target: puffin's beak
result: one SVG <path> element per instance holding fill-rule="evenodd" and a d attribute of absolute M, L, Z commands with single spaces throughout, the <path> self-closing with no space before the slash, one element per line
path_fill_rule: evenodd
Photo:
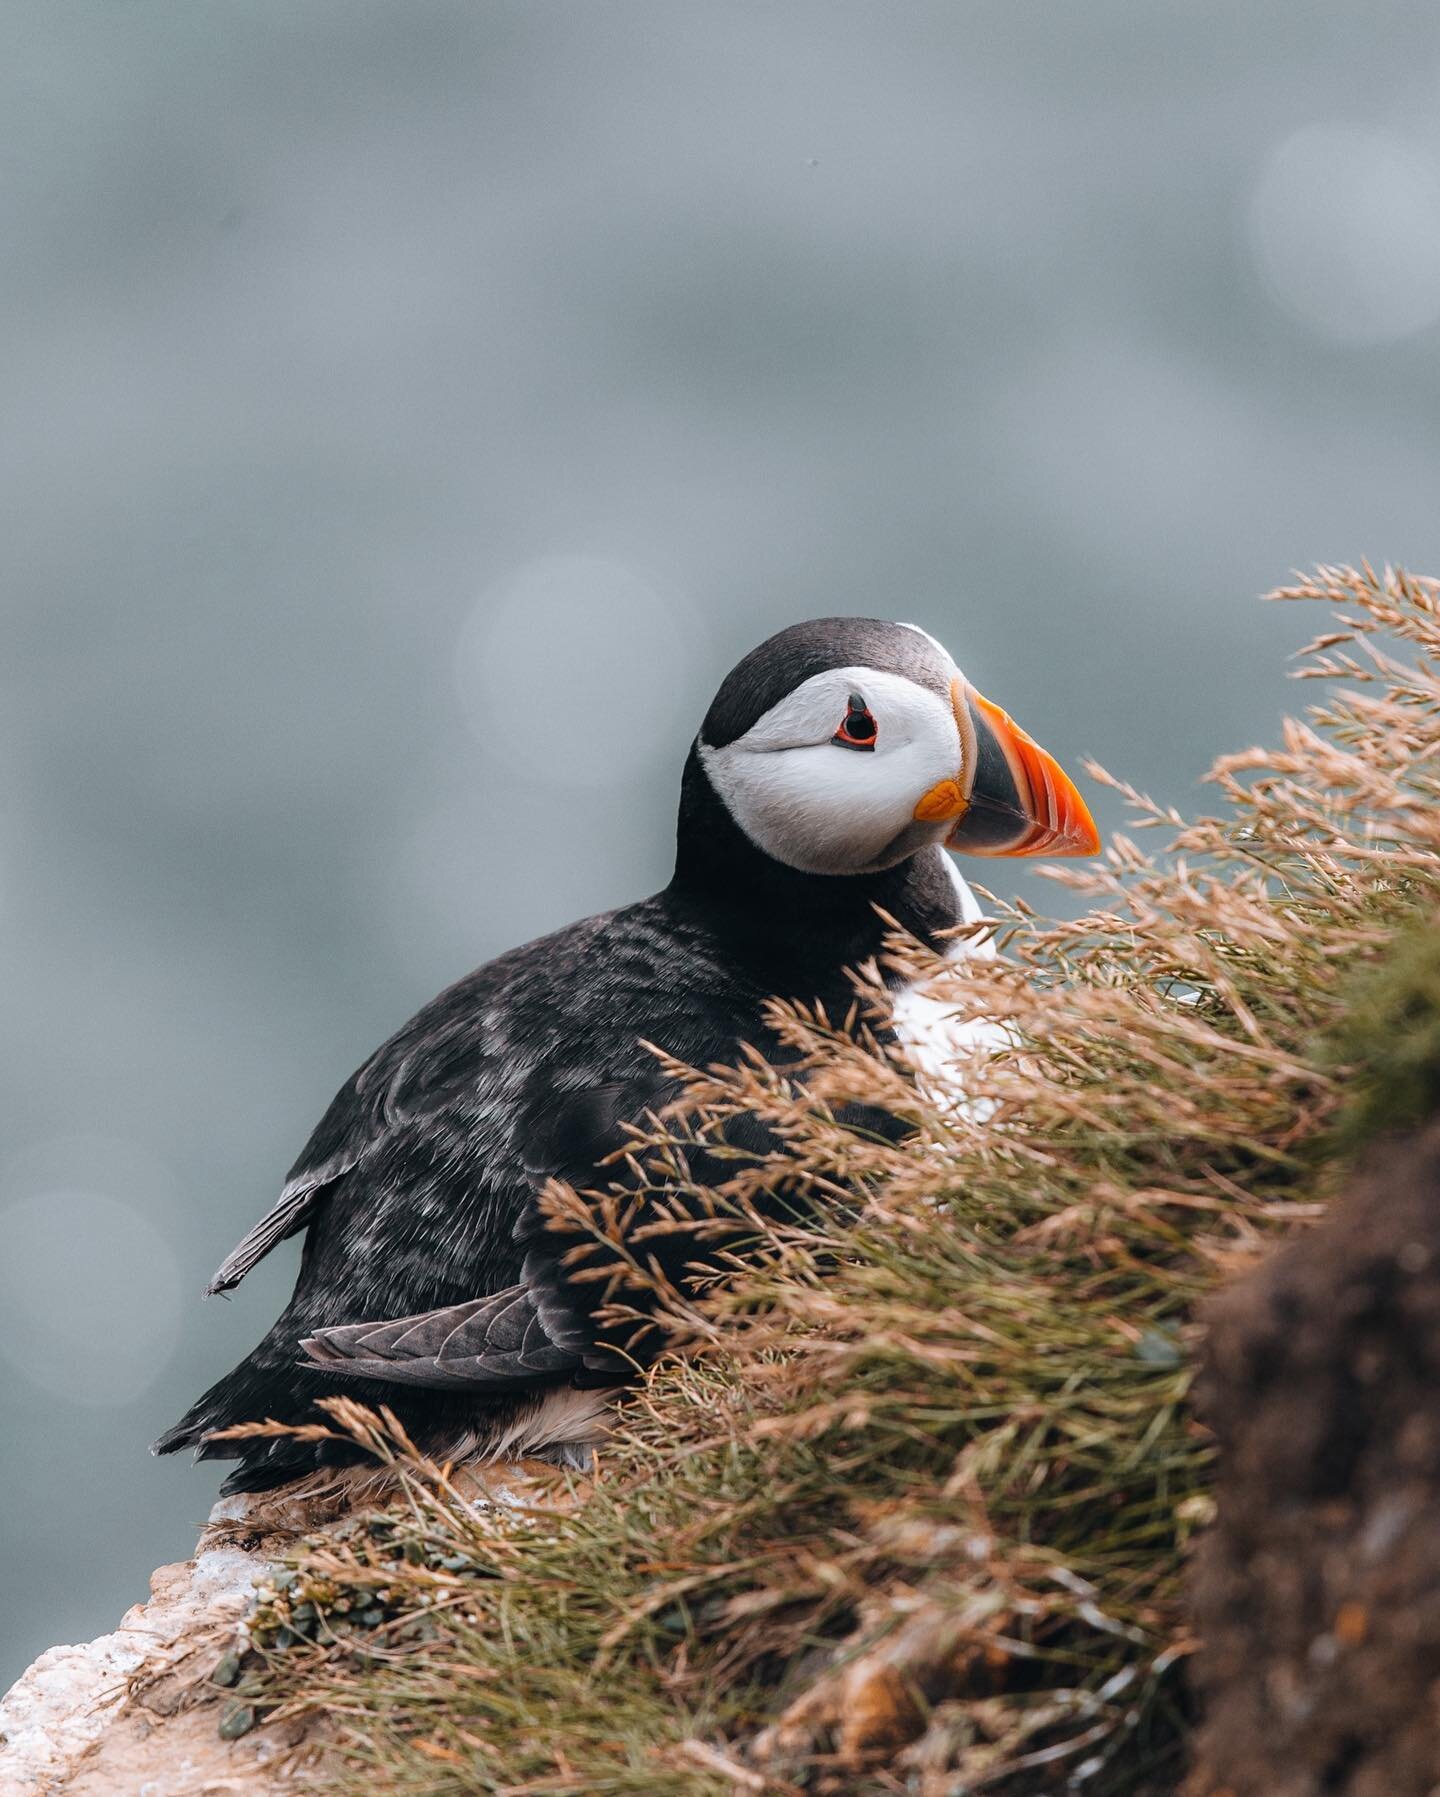
<path fill-rule="evenodd" d="M 985 856 L 1091 856 L 1102 847 L 1098 831 L 1083 798 L 1056 761 L 1005 713 L 958 676 L 952 683 L 952 705 L 962 744 L 962 772 L 958 779 L 942 780 L 921 798 L 913 815 L 924 822 L 955 818 L 945 846 L 966 853 Z"/>

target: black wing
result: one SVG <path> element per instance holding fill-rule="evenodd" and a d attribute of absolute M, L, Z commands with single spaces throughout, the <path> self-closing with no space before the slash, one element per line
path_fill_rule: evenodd
<path fill-rule="evenodd" d="M 556 1343 L 546 1331 L 535 1295 L 523 1283 L 469 1302 L 387 1323 L 360 1323 L 321 1330 L 301 1342 L 311 1364 L 330 1372 L 434 1388 L 498 1389 L 520 1383 L 551 1380 L 583 1369 L 584 1355 Z"/>
<path fill-rule="evenodd" d="M 575 1384 L 612 1384 L 627 1373 L 608 1353 L 597 1352 L 583 1316 L 563 1289 L 549 1256 L 526 1255 L 520 1280 L 496 1292 L 392 1320 L 369 1320 L 315 1329 L 300 1341 L 310 1365 L 329 1372 L 430 1388 L 495 1389 L 569 1376 Z M 533 1194 L 551 1177 L 573 1180 L 596 1176 L 597 1164 L 626 1142 L 624 1126 L 674 1089 L 651 1056 L 642 1054 L 632 1079 L 598 1083 L 562 1096 L 549 1090 L 542 1107 L 528 1106 L 533 1125 L 523 1163 L 526 1181 Z"/>

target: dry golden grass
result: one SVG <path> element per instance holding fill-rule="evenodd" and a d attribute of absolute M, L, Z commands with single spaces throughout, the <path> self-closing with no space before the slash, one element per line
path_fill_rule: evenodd
<path fill-rule="evenodd" d="M 1208 1515 L 1209 1445 L 1186 1408 L 1198 1299 L 1324 1203 L 1349 1090 L 1363 1090 L 1365 1130 L 1386 1122 L 1381 1085 L 1351 1074 L 1367 1040 L 1345 1030 L 1356 980 L 1409 924 L 1440 909 L 1440 584 L 1370 569 L 1326 569 L 1276 596 L 1339 610 L 1300 671 L 1336 684 L 1274 751 L 1250 751 L 1217 764 L 1218 815 L 1190 823 L 1127 790 L 1138 827 L 1169 839 L 1155 856 L 1117 835 L 1100 868 L 1063 875 L 1091 904 L 1070 922 L 996 910 L 1000 958 L 949 964 L 900 939 L 890 949 L 960 1017 L 1003 1023 L 1003 1041 L 919 1082 L 867 1025 L 881 970 L 861 969 L 854 1017 L 833 1021 L 777 1006 L 798 1066 L 692 1071 L 692 1108 L 635 1145 L 649 1187 L 604 1208 L 603 1230 L 641 1285 L 645 1231 L 664 1227 L 666 1189 L 685 1189 L 684 1144 L 741 1111 L 763 1116 L 780 1146 L 690 1202 L 750 1218 L 767 1254 L 697 1301 L 668 1300 L 685 1353 L 652 1371 L 583 1505 L 475 1516 L 433 1470 L 411 1467 L 404 1510 L 310 1546 L 260 1608 L 240 1699 L 262 1713 L 322 1707 L 338 1727 L 337 1792 L 453 1793 L 994 1792 L 1173 1790 L 1185 1715 L 1185 1543 Z M 849 1128 L 835 1113 L 855 1102 L 884 1107 L 914 1125 L 898 1143 Z M 786 1226 L 764 1222 L 753 1200 L 781 1183 L 803 1200 Z M 558 1216 L 586 1214 L 575 1195 L 554 1191 Z"/>

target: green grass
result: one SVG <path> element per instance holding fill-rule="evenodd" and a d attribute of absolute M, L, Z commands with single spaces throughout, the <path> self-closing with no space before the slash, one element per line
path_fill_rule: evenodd
<path fill-rule="evenodd" d="M 1440 589 L 1402 574 L 1328 569 L 1281 595 L 1342 610 L 1301 670 L 1336 684 L 1277 750 L 1233 756 L 1217 766 L 1218 815 L 1189 823 L 1131 794 L 1137 825 L 1170 838 L 1153 858 L 1117 836 L 1101 869 L 1065 876 L 1091 900 L 1081 919 L 1050 923 L 1025 911 L 995 912 L 1003 958 L 948 969 L 911 942 L 892 945 L 959 1013 L 1004 1019 L 1006 1045 L 920 1086 L 864 1026 L 876 969 L 862 970 L 856 1017 L 842 1025 L 777 1006 L 807 1080 L 757 1065 L 693 1073 L 691 1113 L 669 1119 L 640 1153 L 683 1180 L 683 1144 L 741 1109 L 761 1112 L 784 1148 L 708 1196 L 721 1213 L 750 1215 L 769 1255 L 699 1301 L 670 1303 L 683 1353 L 655 1369 L 604 1456 L 602 1479 L 569 1508 L 474 1514 L 431 1469 L 409 1467 L 403 1507 L 307 1544 L 257 1613 L 237 1699 L 264 1715 L 320 1710 L 332 1724 L 325 1788 L 346 1793 L 663 1793 L 960 1791 L 1138 1793 L 1174 1789 L 1186 1714 L 1185 1545 L 1209 1514 L 1210 1444 L 1186 1407 L 1201 1299 L 1321 1207 L 1344 1159 L 1369 1134 L 1433 1107 L 1437 1008 L 1414 1003 L 1417 982 L 1440 999 L 1440 957 L 1427 928 L 1440 906 Z M 833 1111 L 849 1100 L 888 1106 L 916 1125 L 898 1145 L 843 1129 Z M 765 1225 L 751 1207 L 756 1191 L 780 1178 L 814 1201 L 790 1227 Z M 649 1195 L 613 1208 L 608 1230 L 633 1245 L 656 1223 L 659 1181 Z"/>

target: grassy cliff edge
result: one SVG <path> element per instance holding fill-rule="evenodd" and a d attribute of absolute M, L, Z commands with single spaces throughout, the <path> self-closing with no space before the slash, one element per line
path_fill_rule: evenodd
<path fill-rule="evenodd" d="M 1162 1793 L 1177 1786 L 1189 1706 L 1183 1573 L 1189 1541 L 1211 1515 L 1212 1444 L 1188 1403 L 1201 1300 L 1318 1212 L 1355 1144 L 1430 1101 L 1434 1057 L 1397 1026 L 1391 1075 L 1352 1018 L 1387 1002 L 1380 968 L 1403 936 L 1435 967 L 1424 931 L 1440 904 L 1440 583 L 1389 570 L 1324 569 L 1275 597 L 1326 603 L 1339 614 L 1298 670 L 1331 686 L 1274 751 L 1250 751 L 1217 764 L 1218 815 L 1189 823 L 1130 792 L 1137 827 L 1169 838 L 1156 855 L 1117 835 L 1100 868 L 1062 875 L 1091 905 L 1069 922 L 996 909 L 997 958 L 943 964 L 910 942 L 892 943 L 955 1015 L 1003 1021 L 1004 1041 L 918 1083 L 864 1023 L 877 970 L 862 970 L 852 1018 L 781 1013 L 805 1080 L 758 1065 L 693 1071 L 691 1108 L 635 1146 L 656 1172 L 650 1193 L 604 1210 L 604 1228 L 641 1280 L 645 1231 L 664 1227 L 663 1183 L 684 1178 L 684 1142 L 746 1109 L 770 1119 L 784 1146 L 709 1195 L 718 1215 L 744 1214 L 759 1183 L 784 1180 L 803 1201 L 789 1227 L 762 1224 L 768 1255 L 696 1304 L 671 1303 L 684 1352 L 653 1370 L 581 1500 L 476 1516 L 433 1468 L 409 1467 L 404 1505 L 307 1544 L 260 1597 L 230 1722 L 322 1711 L 329 1717 L 328 1789 L 350 1792 L 715 1795 L 738 1791 Z M 843 1128 L 833 1113 L 851 1100 L 888 1107 L 915 1126 L 898 1144 Z M 403 1464 L 404 1442 L 376 1440 Z"/>

